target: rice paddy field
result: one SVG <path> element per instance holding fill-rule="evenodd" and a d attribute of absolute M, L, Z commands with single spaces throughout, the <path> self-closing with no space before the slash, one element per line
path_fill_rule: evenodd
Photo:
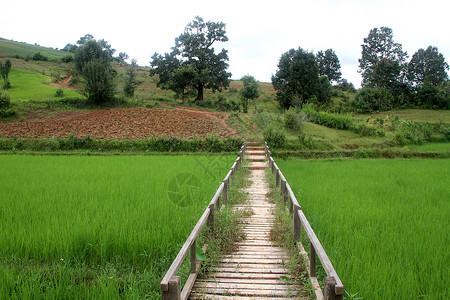
<path fill-rule="evenodd" d="M 212 197 L 234 160 L 233 156 L 31 156 L 1 155 L 0 163 L 0 298 L 38 299 L 43 298 L 106 299 L 117 298 L 159 298 L 159 282 Z"/>
<path fill-rule="evenodd" d="M 450 295 L 448 280 L 450 276 L 450 160 L 360 160 L 320 161 L 282 160 L 278 159 L 277 163 L 293 189 L 305 213 L 343 282 L 348 295 L 361 299 L 448 299 Z"/>

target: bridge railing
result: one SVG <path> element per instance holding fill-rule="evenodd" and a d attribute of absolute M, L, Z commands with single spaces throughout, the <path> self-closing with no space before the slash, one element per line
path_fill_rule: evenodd
<path fill-rule="evenodd" d="M 344 291 L 344 286 L 320 242 L 303 212 L 289 184 L 272 157 L 269 147 L 265 141 L 265 150 L 271 171 L 275 174 L 276 186 L 280 188 L 282 198 L 285 203 L 289 200 L 289 210 L 293 217 L 293 224 L 294 240 L 299 241 L 302 226 L 307 235 L 310 242 L 309 267 L 309 274 L 312 284 L 320 291 L 318 298 L 325 297 L 325 299 L 343 299 Z M 324 292 L 321 292 L 316 275 L 316 257 L 318 257 L 327 275 L 325 279 Z"/>
<path fill-rule="evenodd" d="M 235 174 L 243 160 L 243 156 L 247 145 L 248 144 L 244 143 L 237 158 L 233 164 L 230 170 L 220 185 L 212 199 L 182 247 L 177 256 L 163 278 L 160 284 L 160 288 L 162 293 L 162 299 L 179 300 L 184 300 L 188 298 L 197 277 L 202 261 L 198 260 L 196 253 L 198 236 L 205 224 L 214 230 L 215 226 L 215 211 L 221 209 L 220 198 L 222 198 L 222 205 L 226 205 L 228 201 L 228 193 L 230 185 L 234 179 Z M 181 277 L 176 275 L 180 267 L 186 258 L 189 251 L 190 251 L 190 274 L 184 285 L 183 289 L 181 289 Z M 206 251 L 206 244 L 201 248 Z"/>

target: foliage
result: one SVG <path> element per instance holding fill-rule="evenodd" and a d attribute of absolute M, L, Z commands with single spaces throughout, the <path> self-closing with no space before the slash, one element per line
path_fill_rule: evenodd
<path fill-rule="evenodd" d="M 242 139 L 233 137 L 224 139 L 220 139 L 213 136 L 209 136 L 205 139 L 181 139 L 173 137 L 153 137 L 149 139 L 141 140 L 113 140 L 95 139 L 88 136 L 81 138 L 71 135 L 67 138 L 47 139 L 24 139 L 10 138 L 0 139 L 0 150 L 6 151 L 10 150 L 39 151 L 66 151 L 81 150 L 97 152 L 134 152 L 138 153 L 157 152 L 206 152 L 210 153 L 231 152 L 235 152 L 239 150 L 243 143 Z"/>
<path fill-rule="evenodd" d="M 135 89 L 138 85 L 142 83 L 142 81 L 138 80 L 137 77 L 137 62 L 134 58 L 131 62 L 131 65 L 127 67 L 125 80 L 124 91 L 125 95 L 129 97 L 133 97 L 134 95 Z"/>
<path fill-rule="evenodd" d="M 55 91 L 55 96 L 59 98 L 62 97 L 64 97 L 64 93 L 63 89 L 60 88 Z"/>
<path fill-rule="evenodd" d="M 302 113 L 298 113 L 297 110 L 291 107 L 292 108 L 287 109 L 284 115 L 284 127 L 288 130 L 296 132 L 301 130 L 303 125 L 302 123 L 304 122 L 306 118 L 306 114 Z"/>
<path fill-rule="evenodd" d="M 275 128 L 271 126 L 269 126 L 263 131 L 263 135 L 264 141 L 266 141 L 270 147 L 275 149 L 279 149 L 284 147 L 286 143 L 286 134 L 284 130 L 283 129 Z"/>
<path fill-rule="evenodd" d="M 100 104 L 109 100 L 112 100 L 115 93 L 115 87 L 114 78 L 116 74 L 111 65 L 111 50 L 106 47 L 104 40 L 97 41 L 93 39 L 89 39 L 80 47 L 76 50 L 74 59 L 75 63 L 75 68 L 84 80 L 84 88 L 82 92 L 88 99 L 93 101 L 97 104 Z"/>
<path fill-rule="evenodd" d="M 254 77 L 250 75 L 245 76 L 240 79 L 243 83 L 244 87 L 240 89 L 239 93 L 240 93 L 243 110 L 244 114 L 248 112 L 248 102 L 249 100 L 253 100 L 259 97 L 260 94 L 259 87 L 258 83 Z"/>
<path fill-rule="evenodd" d="M 1 89 L 0 90 L 0 109 L 6 109 L 10 107 L 11 105 L 10 97 L 8 93 L 7 93 Z"/>
<path fill-rule="evenodd" d="M 292 49 L 283 54 L 280 59 L 278 65 L 278 69 L 275 75 L 272 76 L 272 83 L 276 91 L 277 89 L 277 99 L 280 103 L 281 106 L 287 109 L 291 106 L 301 106 L 319 93 L 319 68 L 313 53 L 305 51 L 301 47 L 296 50 Z"/>
<path fill-rule="evenodd" d="M 392 29 L 385 27 L 373 28 L 370 32 L 367 38 L 364 38 L 364 43 L 362 46 L 362 57 L 359 61 L 360 73 L 362 74 L 363 80 L 362 85 L 365 86 L 380 88 L 387 88 L 392 92 L 397 91 L 404 82 L 405 70 L 405 61 L 408 55 L 402 49 L 402 45 L 394 42 Z"/>
<path fill-rule="evenodd" d="M 433 86 L 437 86 L 443 83 L 448 80 L 448 75 L 446 71 L 449 70 L 449 65 L 445 61 L 444 56 L 438 51 L 437 47 L 430 46 L 425 50 L 421 48 L 412 56 L 411 60 L 408 65 L 408 78 L 411 82 L 417 86 L 422 86 L 426 81 Z"/>
<path fill-rule="evenodd" d="M 317 52 L 316 58 L 319 68 L 319 75 L 327 76 L 330 82 L 339 82 L 342 75 L 341 70 L 340 72 L 341 66 L 339 60 L 336 54 L 333 49 L 328 49 L 324 52 L 322 51 Z"/>
<path fill-rule="evenodd" d="M 395 102 L 394 97 L 391 92 L 388 88 L 372 87 L 367 86 L 360 89 L 357 93 L 354 100 L 353 105 L 355 109 L 361 112 L 365 113 L 379 111 L 385 111 L 389 110 L 393 107 Z"/>
<path fill-rule="evenodd" d="M 197 96 L 196 100 L 203 101 L 203 93 L 204 89 L 220 90 L 224 87 L 228 87 L 231 74 L 225 71 L 228 67 L 228 57 L 227 50 L 223 49 L 217 55 L 213 46 L 214 42 L 224 42 L 228 41 L 224 23 L 206 22 L 201 18 L 197 16 L 192 22 L 187 25 L 184 31 L 175 41 L 175 47 L 172 48 L 172 52 L 162 55 L 155 53 L 152 57 L 150 75 L 159 75 L 158 86 L 164 89 L 169 89 L 173 90 L 178 94 L 184 94 L 185 89 L 189 90 L 193 89 L 197 90 Z"/>
<path fill-rule="evenodd" d="M 450 82 L 446 81 L 442 83 L 437 86 L 433 85 L 427 78 L 424 83 L 416 88 L 416 92 L 415 97 L 417 106 L 433 109 L 450 109 Z"/>
<path fill-rule="evenodd" d="M 37 53 L 33 55 L 32 59 L 36 61 L 48 61 L 48 57 L 47 57 L 43 55 L 39 52 L 37 52 Z"/>
<path fill-rule="evenodd" d="M 4 89 L 9 89 L 11 86 L 9 79 L 9 73 L 11 69 L 12 65 L 11 60 L 9 59 L 7 59 L 3 64 L 0 60 L 0 76 L 3 82 L 2 87 Z"/>

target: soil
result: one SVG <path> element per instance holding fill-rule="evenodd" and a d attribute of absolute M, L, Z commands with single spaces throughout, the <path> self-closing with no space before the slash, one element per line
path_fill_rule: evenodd
<path fill-rule="evenodd" d="M 195 109 L 180 107 L 173 107 L 176 109 L 148 109 L 144 108 L 124 109 L 110 109 L 89 111 L 67 112 L 58 112 L 48 118 L 39 118 L 39 114 L 22 122 L 0 123 L 0 137 L 5 138 L 19 137 L 24 138 L 52 138 L 67 137 L 71 134 L 80 138 L 87 136 L 98 139 L 146 139 L 152 137 L 170 136 L 181 138 L 203 138 L 210 134 L 215 134 L 222 138 L 237 135 L 236 131 L 228 126 L 225 121 L 230 114 L 203 111 Z"/>

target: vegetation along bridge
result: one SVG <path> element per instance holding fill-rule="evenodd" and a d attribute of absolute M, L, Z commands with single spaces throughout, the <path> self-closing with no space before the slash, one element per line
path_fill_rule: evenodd
<path fill-rule="evenodd" d="M 272 157 L 268 146 L 258 147 L 254 144 L 244 143 L 238 157 L 215 194 L 208 207 L 204 212 L 161 282 L 162 299 L 267 299 L 308 298 L 308 290 L 292 278 L 288 268 L 290 257 L 289 251 L 284 248 L 276 246 L 271 237 L 271 231 L 274 225 L 276 205 L 269 198 L 270 193 L 269 180 L 265 170 L 270 169 L 275 175 L 275 184 L 280 190 L 283 201 L 288 206 L 292 216 L 293 239 L 298 242 L 298 250 L 303 256 L 316 299 L 342 299 L 345 288 L 300 207 L 292 190 Z M 242 166 L 250 169 L 249 178 L 250 184 L 242 188 L 248 197 L 246 203 L 235 205 L 232 209 L 250 211 L 240 221 L 245 237 L 236 246 L 233 252 L 222 257 L 217 264 L 208 268 L 206 272 L 198 276 L 202 262 L 197 255 L 197 239 L 201 230 L 205 225 L 214 231 L 216 212 L 227 205 L 230 184 L 232 184 L 236 172 Z M 190 274 L 182 288 L 181 279 L 177 272 L 190 252 Z M 318 257 L 326 274 L 323 292 L 316 277 L 316 256 Z M 299 241 L 301 231 L 306 233 L 310 245 L 309 256 Z M 207 250 L 207 245 L 203 245 L 203 250 Z"/>

